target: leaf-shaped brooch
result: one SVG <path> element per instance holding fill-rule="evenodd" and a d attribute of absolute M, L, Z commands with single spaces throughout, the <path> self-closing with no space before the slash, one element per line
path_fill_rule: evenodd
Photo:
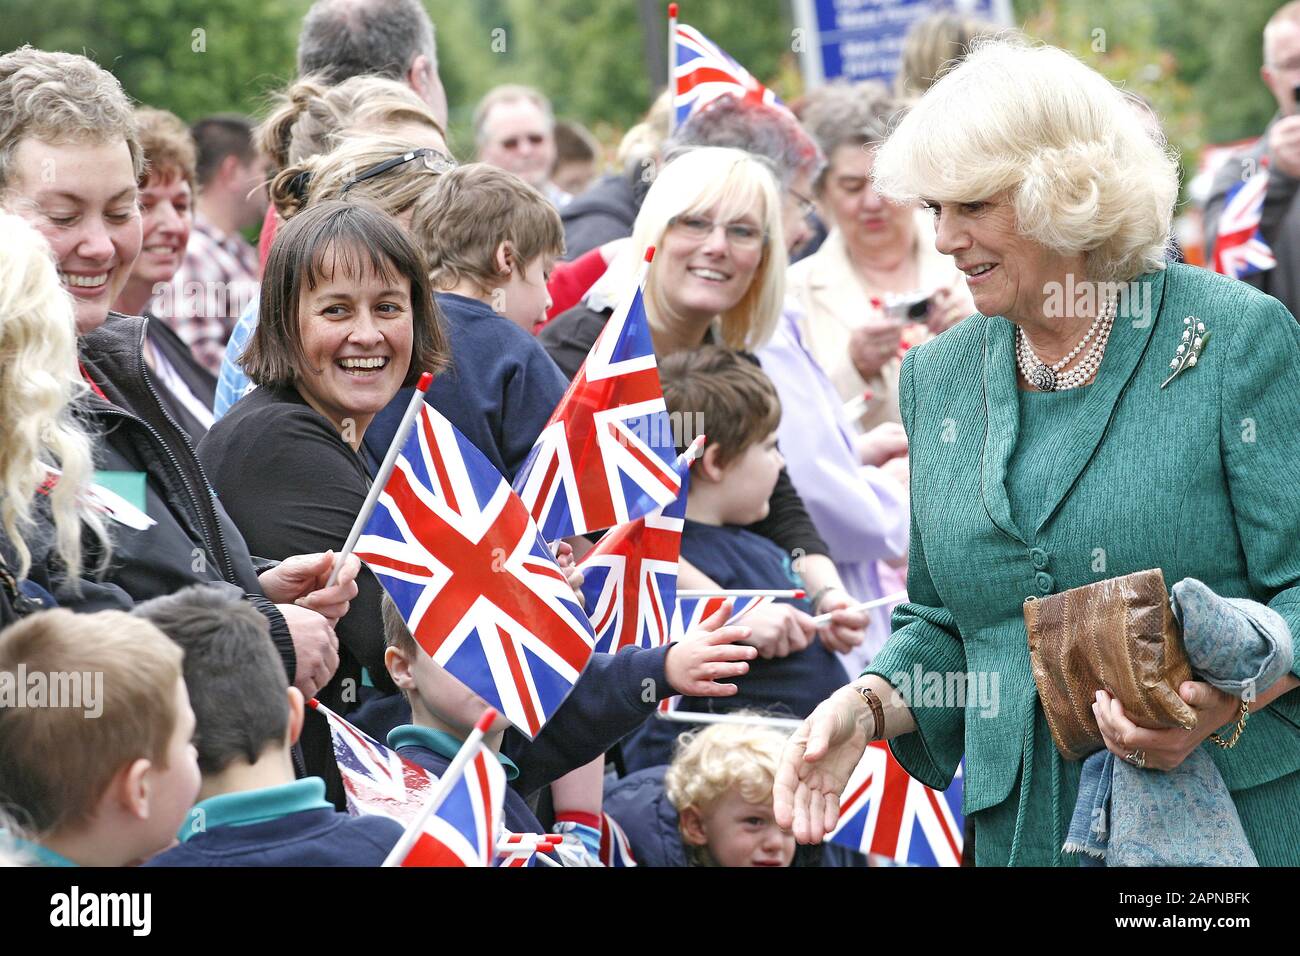
<path fill-rule="evenodd" d="M 1171 373 L 1161 384 L 1162 389 L 1183 371 L 1196 365 L 1210 337 L 1203 322 L 1192 315 L 1184 318 L 1184 327 L 1175 357 L 1170 363 Z"/>

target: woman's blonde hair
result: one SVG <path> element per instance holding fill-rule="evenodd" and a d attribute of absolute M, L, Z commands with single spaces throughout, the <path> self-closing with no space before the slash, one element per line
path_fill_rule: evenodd
<path fill-rule="evenodd" d="M 286 220 L 308 207 L 329 199 L 365 200 L 394 217 L 408 209 L 437 181 L 438 174 L 418 157 L 370 179 L 352 185 L 344 196 L 343 190 L 350 180 L 367 169 L 410 152 L 412 148 L 408 142 L 387 136 L 357 134 L 341 137 L 339 145 L 330 152 L 308 158 L 283 169 L 273 178 L 270 189 L 270 198 L 280 216 Z"/>
<path fill-rule="evenodd" d="M 721 223 L 734 221 L 749 213 L 756 216 L 766 236 L 762 256 L 752 281 L 742 298 L 721 316 L 721 343 L 732 349 L 757 350 L 769 340 L 779 319 L 785 288 L 786 253 L 781 204 L 775 173 L 765 161 L 735 148 L 703 147 L 686 151 L 661 168 L 640 209 L 629 242 L 619 251 L 598 288 L 622 296 L 630 286 L 649 246 L 661 246 L 671 218 L 708 212 Z M 659 272 L 652 263 L 646 285 L 646 297 L 651 323 L 670 312 L 658 280 Z"/>
<path fill-rule="evenodd" d="M 47 494 L 56 532 L 55 548 L 74 586 L 82 568 L 81 523 L 88 524 L 107 550 L 105 528 L 97 513 L 84 502 L 93 474 L 93 442 L 72 411 L 73 402 L 88 390 L 78 374 L 74 306 L 59 281 L 53 258 L 43 237 L 22 218 L 0 212 L 0 522 L 17 555 L 19 579 L 30 571 L 31 551 L 28 542 L 36 528 L 34 506 L 38 492 L 47 486 L 53 465 L 63 472 Z"/>
<path fill-rule="evenodd" d="M 306 158 L 332 151 L 349 132 L 364 130 L 373 133 L 387 131 L 405 124 L 424 124 L 445 139 L 445 130 L 426 103 L 404 83 L 372 75 L 355 76 L 332 87 L 320 77 L 309 75 L 298 80 L 274 97 L 271 112 L 256 130 L 255 139 L 258 147 L 276 169 L 283 169 Z"/>
<path fill-rule="evenodd" d="M 965 61 L 942 77 L 911 109 L 876 155 L 873 175 L 879 191 L 900 202 L 922 198 L 947 203 L 975 202 L 1009 189 L 1019 230 L 1026 236 L 1062 254 L 1087 254 L 1089 278 L 1104 281 L 1126 280 L 1162 268 L 1179 184 L 1177 162 L 1164 140 L 1154 140 L 1121 92 L 1101 75 L 1061 49 L 1016 40 L 979 41 Z"/>
<path fill-rule="evenodd" d="M 787 735 L 767 726 L 735 724 L 714 724 L 704 729 L 688 733 L 679 738 L 675 756 L 665 775 L 665 793 L 679 813 L 690 806 L 705 812 L 730 790 L 736 789 L 746 802 L 763 803 L 771 800 L 775 777 Z"/>

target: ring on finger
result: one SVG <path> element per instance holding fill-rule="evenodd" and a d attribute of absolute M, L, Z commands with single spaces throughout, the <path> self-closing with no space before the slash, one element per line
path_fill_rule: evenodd
<path fill-rule="evenodd" d="M 1146 755 L 1144 751 L 1140 749 L 1136 749 L 1128 753 L 1123 756 L 1124 760 L 1140 769 L 1144 769 L 1146 765 Z"/>

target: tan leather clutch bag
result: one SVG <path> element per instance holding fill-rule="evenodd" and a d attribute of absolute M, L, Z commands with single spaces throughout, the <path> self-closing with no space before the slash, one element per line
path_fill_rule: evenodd
<path fill-rule="evenodd" d="M 1105 746 L 1091 709 L 1097 689 L 1104 689 L 1120 701 L 1128 718 L 1138 725 L 1153 729 L 1180 727 L 1191 730 L 1196 724 L 1195 712 L 1178 694 L 1178 686 L 1192 676 L 1178 624 L 1172 612 L 1161 569 L 1152 569 L 1098 582 L 1044 598 L 1027 598 L 1023 606 L 1033 675 L 1054 742 L 1065 759 L 1078 760 Z"/>

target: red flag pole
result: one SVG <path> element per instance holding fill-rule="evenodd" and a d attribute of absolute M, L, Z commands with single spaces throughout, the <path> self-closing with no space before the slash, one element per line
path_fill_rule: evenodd
<path fill-rule="evenodd" d="M 371 485 L 366 498 L 332 569 L 326 586 L 331 587 L 336 583 L 338 575 L 348 556 L 352 553 L 363 530 L 368 521 L 393 469 L 396 458 L 405 442 L 412 424 L 423 402 L 433 378 L 431 373 L 425 372 L 421 376 L 397 430 L 380 467 Z"/>
<path fill-rule="evenodd" d="M 476 755 L 486 733 L 497 716 L 497 711 L 489 706 L 481 716 L 444 773 L 440 777 L 435 789 L 416 817 L 411 821 L 402 837 L 393 847 L 381 865 L 386 868 L 400 865 L 421 834 L 429 817 L 439 808 L 463 774 L 466 764 Z"/>
<path fill-rule="evenodd" d="M 671 132 L 676 127 L 676 32 L 679 7 L 677 3 L 669 3 L 668 8 L 668 61 L 667 78 L 670 101 L 669 128 Z"/>

